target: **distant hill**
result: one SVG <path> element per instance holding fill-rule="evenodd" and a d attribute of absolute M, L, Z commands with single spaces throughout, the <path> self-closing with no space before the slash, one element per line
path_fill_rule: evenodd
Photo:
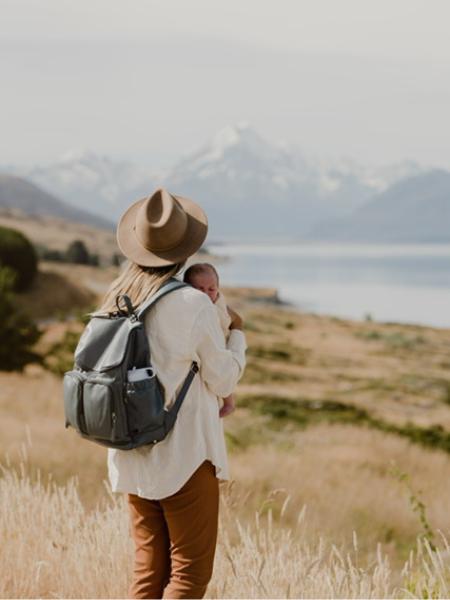
<path fill-rule="evenodd" d="M 434 170 L 427 173 L 412 177 L 395 184 L 386 191 L 374 197 L 350 217 L 323 221 L 312 228 L 307 238 L 320 241 L 379 242 L 423 243 L 430 242 L 450 242 L 450 172 L 442 170 Z"/>
<path fill-rule="evenodd" d="M 70 221 L 88 224 L 100 228 L 111 231 L 115 229 L 115 225 L 107 219 L 78 208 L 60 200 L 25 179 L 7 174 L 0 174 L 0 207 L 18 209 L 29 214 L 39 216 L 49 216 L 58 217 Z"/>

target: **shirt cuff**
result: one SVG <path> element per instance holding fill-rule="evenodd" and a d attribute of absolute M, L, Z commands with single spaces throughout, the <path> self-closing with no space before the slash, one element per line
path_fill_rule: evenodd
<path fill-rule="evenodd" d="M 242 352 L 246 350 L 247 346 L 245 335 L 242 330 L 236 329 L 232 329 L 227 343 L 227 349 L 237 352 Z"/>

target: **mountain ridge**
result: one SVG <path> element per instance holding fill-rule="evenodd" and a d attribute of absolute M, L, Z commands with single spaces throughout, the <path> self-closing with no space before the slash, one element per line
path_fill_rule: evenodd
<path fill-rule="evenodd" d="M 382 193 L 376 196 L 352 215 L 346 218 L 325 221 L 313 227 L 307 238 L 315 241 L 386 242 L 399 242 L 403 243 L 414 242 L 450 242 L 450 172 L 440 169 L 436 169 L 429 172 L 410 177 L 395 184 Z"/>
<path fill-rule="evenodd" d="M 264 139 L 244 121 L 235 126 L 225 127 L 204 143 L 184 156 L 170 169 L 160 170 L 100 156 L 84 151 L 67 153 L 59 162 L 47 167 L 16 168 L 20 174 L 81 209 L 88 209 L 117 221 L 130 204 L 150 194 L 156 187 L 165 187 L 173 193 L 194 198 L 204 207 L 210 222 L 210 238 L 219 241 L 278 239 L 293 241 L 309 238 L 319 225 L 325 231 L 324 220 L 335 223 L 337 219 L 346 219 L 362 208 L 374 197 L 385 192 L 396 183 L 431 170 L 409 161 L 381 168 L 363 166 L 352 159 L 312 158 L 291 143 L 272 143 Z"/>

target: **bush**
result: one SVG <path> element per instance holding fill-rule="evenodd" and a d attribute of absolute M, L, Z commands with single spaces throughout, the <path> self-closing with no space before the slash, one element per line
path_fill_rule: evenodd
<path fill-rule="evenodd" d="M 61 262 L 66 262 L 65 252 L 54 249 L 50 249 L 43 246 L 37 246 L 36 250 L 40 260 L 48 261 Z"/>
<path fill-rule="evenodd" d="M 32 244 L 20 231 L 13 229 L 4 227 L 0 227 L 0 267 L 7 267 L 15 273 L 14 286 L 14 291 L 23 291 L 31 287 L 38 270 L 38 260 L 36 252 Z"/>
<path fill-rule="evenodd" d="M 34 362 L 42 363 L 40 355 L 31 350 L 41 336 L 41 332 L 31 319 L 26 315 L 17 311 L 14 292 L 16 274 L 13 270 L 6 267 L 0 267 L 0 313 L 2 317 L 0 321 L 0 371 L 22 371 L 27 364 Z"/>
<path fill-rule="evenodd" d="M 67 262 L 77 264 L 82 264 L 86 265 L 90 264 L 90 255 L 83 241 L 79 240 L 74 240 L 69 246 L 66 253 L 66 258 Z"/>

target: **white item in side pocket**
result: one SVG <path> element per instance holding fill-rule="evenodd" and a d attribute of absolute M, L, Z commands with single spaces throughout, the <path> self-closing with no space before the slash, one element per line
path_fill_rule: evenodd
<path fill-rule="evenodd" d="M 141 368 L 137 369 L 127 370 L 127 378 L 128 382 L 134 382 L 139 381 L 150 378 L 155 377 L 156 373 L 153 368 Z"/>

